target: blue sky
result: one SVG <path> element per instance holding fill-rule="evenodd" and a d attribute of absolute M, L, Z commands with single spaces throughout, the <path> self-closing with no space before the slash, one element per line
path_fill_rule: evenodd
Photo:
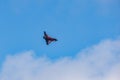
<path fill-rule="evenodd" d="M 20 0 L 22 1 L 16 0 L 9 0 L 5 1 L 1 1 L 0 3 L 1 7 L 0 8 L 1 11 L 0 16 L 1 14 L 0 23 L 0 38 L 1 36 L 0 43 L 0 53 L 4 55 L 5 54 L 12 54 L 26 50 L 33 50 L 38 53 L 40 54 L 38 55 L 46 54 L 50 56 L 70 56 L 74 56 L 76 52 L 80 51 L 80 50 L 93 44 L 97 43 L 102 40 L 108 38 L 114 39 L 115 38 L 120 35 L 120 17 L 119 12 L 120 14 L 119 8 L 120 8 L 118 0 L 112 1 L 106 0 L 106 2 L 97 0 L 99 1 L 78 0 L 72 1 L 74 0 L 61 0 L 63 1 L 57 0 L 28 0 Z M 50 45 L 51 46 L 46 46 L 42 38 L 43 32 L 44 30 L 48 32 L 51 36 L 58 38 L 59 41 Z"/>
<path fill-rule="evenodd" d="M 0 3 L 0 60 L 1 66 L 4 61 L 7 55 L 16 55 L 22 53 L 20 52 L 29 51 L 34 51 L 36 56 L 38 57 L 43 56 L 47 56 L 53 60 L 62 57 L 68 56 L 72 57 L 76 56 L 78 52 L 82 51 L 82 50 L 91 46 L 97 44 L 101 41 L 105 40 L 106 39 L 116 40 L 120 35 L 120 4 L 119 6 L 120 2 L 119 0 L 1 0 Z M 46 31 L 49 35 L 54 37 L 58 39 L 58 41 L 47 46 L 46 45 L 42 37 L 43 35 L 43 31 Z"/>

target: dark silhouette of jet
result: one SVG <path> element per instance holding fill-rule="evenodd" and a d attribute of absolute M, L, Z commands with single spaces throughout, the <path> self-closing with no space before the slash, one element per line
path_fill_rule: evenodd
<path fill-rule="evenodd" d="M 44 34 L 43 39 L 45 39 L 46 43 L 46 45 L 49 45 L 51 42 L 56 41 L 58 40 L 55 38 L 53 38 L 47 35 L 47 34 L 44 30 Z"/>

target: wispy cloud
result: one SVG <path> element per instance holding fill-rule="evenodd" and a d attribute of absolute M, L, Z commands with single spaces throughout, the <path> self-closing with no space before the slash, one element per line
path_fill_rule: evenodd
<path fill-rule="evenodd" d="M 12 11 L 16 14 L 20 14 L 22 12 L 27 8 L 28 8 L 28 7 L 30 4 L 31 0 L 9 0 L 7 1 L 10 9 Z"/>
<path fill-rule="evenodd" d="M 37 58 L 36 59 L 35 54 L 33 51 L 29 51 L 21 53 L 15 55 L 11 55 L 7 56 L 5 61 L 2 67 L 2 70 L 0 74 L 0 80 L 119 80 L 120 78 L 119 73 L 120 75 L 120 39 L 116 39 L 118 40 L 105 40 L 96 45 L 93 46 L 83 50 L 74 58 L 66 57 L 53 61 L 46 57 L 41 57 Z"/>
<path fill-rule="evenodd" d="M 54 8 L 50 10 L 54 10 L 56 14 L 68 13 L 68 15 L 72 16 L 79 15 L 81 13 L 87 11 L 85 10 L 90 10 L 90 6 L 93 5 L 97 5 L 93 7 L 97 8 L 96 7 L 98 8 L 98 13 L 106 14 L 111 12 L 111 7 L 118 5 L 119 5 L 120 1 L 119 3 L 119 0 L 90 0 L 92 1 L 86 0 L 73 0 L 75 1 L 71 0 L 73 1 L 65 0 L 56 0 L 58 1 L 50 0 L 9 0 L 9 3 L 8 1 L 11 10 L 17 14 L 18 14 L 25 11 L 30 8 L 34 5 L 34 6 L 37 5 L 37 7 L 42 8 L 47 8 L 45 7 Z M 54 5 L 54 7 L 50 7 L 52 6 Z M 90 4 L 92 5 L 89 5 Z"/>
<path fill-rule="evenodd" d="M 95 0 L 96 4 L 98 4 L 98 11 L 100 14 L 107 15 L 113 12 L 114 10 L 116 10 L 115 12 L 119 13 L 117 12 L 119 8 L 116 7 L 119 7 L 119 3 L 120 3 L 120 1 L 119 0 Z M 117 10 L 116 10 L 117 9 Z"/>

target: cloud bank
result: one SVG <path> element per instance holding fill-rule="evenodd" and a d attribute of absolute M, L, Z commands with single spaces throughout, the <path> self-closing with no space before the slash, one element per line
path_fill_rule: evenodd
<path fill-rule="evenodd" d="M 36 59 L 35 54 L 33 51 L 29 51 L 21 53 L 15 55 L 11 55 L 7 56 L 5 61 L 3 64 L 2 69 L 0 73 L 0 80 L 120 80 L 120 43 L 120 39 L 116 39 L 118 40 L 107 40 L 103 41 L 96 45 L 90 47 L 81 51 L 73 58 L 67 57 L 61 58 L 55 61 L 53 61 L 50 59 L 46 57 L 41 57 L 37 58 Z"/>

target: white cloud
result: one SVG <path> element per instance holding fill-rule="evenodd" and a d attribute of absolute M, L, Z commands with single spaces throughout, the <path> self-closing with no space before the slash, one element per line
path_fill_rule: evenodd
<path fill-rule="evenodd" d="M 0 74 L 0 80 L 120 80 L 120 75 L 119 77 L 120 71 L 120 39 L 116 40 L 107 40 L 103 41 L 100 43 L 89 48 L 83 50 L 74 58 L 66 57 L 59 59 L 55 61 L 51 61 L 49 58 L 45 57 L 36 58 L 34 55 L 36 54 L 32 51 L 29 51 L 21 53 L 15 55 L 11 55 L 7 56 L 2 68 L 2 70 Z"/>

